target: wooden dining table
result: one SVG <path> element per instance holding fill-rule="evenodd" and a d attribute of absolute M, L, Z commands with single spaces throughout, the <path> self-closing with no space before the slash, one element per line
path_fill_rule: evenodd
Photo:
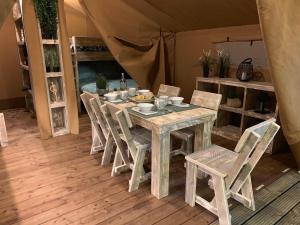
<path fill-rule="evenodd" d="M 189 127 L 193 127 L 195 132 L 195 137 L 194 148 L 196 152 L 211 145 L 211 128 L 216 117 L 217 113 L 216 111 L 199 107 L 177 112 L 173 112 L 148 118 L 138 115 L 138 113 L 129 113 L 131 119 L 133 123 L 152 131 L 152 145 L 151 156 L 152 160 L 151 171 L 151 193 L 159 199 L 169 195 L 169 175 L 170 153 L 170 136 L 171 132 L 177 130 Z M 130 108 L 136 106 L 136 103 L 132 102 L 118 103 L 118 104 L 105 101 L 105 104 L 112 106 L 111 109 L 115 110 L 115 112 L 126 108 Z"/>

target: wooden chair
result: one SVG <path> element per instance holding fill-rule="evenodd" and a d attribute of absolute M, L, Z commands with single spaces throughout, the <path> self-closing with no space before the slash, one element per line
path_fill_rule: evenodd
<path fill-rule="evenodd" d="M 8 140 L 6 127 L 4 118 L 4 114 L 2 113 L 0 113 L 0 146 L 2 147 L 6 147 L 8 144 Z"/>
<path fill-rule="evenodd" d="M 95 98 L 91 98 L 90 101 L 91 108 L 93 112 L 96 117 L 98 123 L 101 128 L 103 134 L 105 138 L 104 143 L 104 150 L 102 158 L 101 163 L 102 166 L 106 166 L 110 164 L 112 154 L 115 147 L 115 145 L 111 131 L 101 111 L 101 108 L 100 108 L 102 104 L 99 98 L 97 97 Z"/>
<path fill-rule="evenodd" d="M 186 189 L 185 200 L 192 208 L 196 203 L 202 206 L 219 217 L 219 221 L 220 225 L 231 225 L 231 218 L 229 211 L 227 199 L 231 197 L 250 209 L 255 210 L 255 205 L 251 181 L 251 173 L 259 160 L 273 139 L 280 127 L 275 123 L 275 119 L 270 119 L 252 127 L 246 129 L 236 146 L 235 150 L 231 151 L 216 145 L 211 146 L 207 149 L 186 156 L 187 164 Z M 203 172 L 211 176 L 209 183 L 214 191 L 214 198 L 209 202 L 196 194 L 196 183 L 198 171 Z"/>
<path fill-rule="evenodd" d="M 106 143 L 106 139 L 99 123 L 98 122 L 97 118 L 91 106 L 90 100 L 94 98 L 99 98 L 98 95 L 94 95 L 86 92 L 80 95 L 80 96 L 86 109 L 88 114 L 91 121 L 92 133 L 92 145 L 91 149 L 90 154 L 94 154 L 104 149 L 105 143 Z"/>
<path fill-rule="evenodd" d="M 217 111 L 219 107 L 221 101 L 222 95 L 219 94 L 194 90 L 191 101 L 190 103 L 202 107 L 210 109 L 215 110 Z M 172 156 L 180 154 L 184 155 L 191 154 L 193 151 L 194 133 L 192 129 L 188 128 L 184 129 L 172 132 L 171 135 L 181 140 L 182 141 L 181 146 L 181 148 L 176 150 L 171 151 Z M 212 127 L 210 127 L 210 130 L 212 130 Z"/>
<path fill-rule="evenodd" d="M 130 169 L 132 170 L 131 178 L 129 182 L 129 192 L 131 192 L 138 189 L 140 183 L 149 179 L 150 179 L 150 173 L 145 173 L 143 166 L 145 158 L 146 151 L 150 149 L 151 145 L 151 133 L 143 128 L 137 127 L 133 127 L 132 123 L 128 114 L 127 110 L 119 111 L 115 113 L 115 109 L 111 107 L 106 105 L 102 105 L 101 108 L 103 114 L 110 128 L 113 137 L 117 147 L 113 166 L 112 171 L 112 176 L 118 175 L 123 171 Z M 118 131 L 114 122 L 114 119 L 118 120 L 121 132 Z M 125 143 L 128 145 L 126 149 Z"/>
<path fill-rule="evenodd" d="M 158 94 L 156 95 L 160 96 L 165 95 L 171 97 L 175 97 L 179 96 L 180 92 L 180 88 L 178 87 L 162 84 L 161 83 L 158 91 Z"/>

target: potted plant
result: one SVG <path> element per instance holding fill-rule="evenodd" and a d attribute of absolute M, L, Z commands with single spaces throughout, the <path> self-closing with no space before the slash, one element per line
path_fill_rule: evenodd
<path fill-rule="evenodd" d="M 230 65 L 230 56 L 229 54 L 224 52 L 224 50 L 218 50 L 217 53 L 218 70 L 218 74 L 220 78 L 223 78 L 228 76 Z"/>
<path fill-rule="evenodd" d="M 199 59 L 200 62 L 202 66 L 203 72 L 203 76 L 208 78 L 209 74 L 211 67 L 214 63 L 214 59 L 211 54 L 211 50 L 207 51 L 203 50 L 203 54 Z"/>
<path fill-rule="evenodd" d="M 96 77 L 96 83 L 97 93 L 101 96 L 103 96 L 106 92 L 107 94 L 107 81 L 105 76 L 101 73 L 99 74 L 97 74 Z"/>
<path fill-rule="evenodd" d="M 59 72 L 60 70 L 60 65 L 59 56 L 56 47 L 50 46 L 48 46 L 44 48 L 44 54 L 45 60 L 46 72 Z"/>
<path fill-rule="evenodd" d="M 33 0 L 35 10 L 37 18 L 38 18 L 41 30 L 42 38 L 45 39 L 57 39 L 57 24 L 58 22 L 57 17 L 58 7 L 57 0 Z"/>

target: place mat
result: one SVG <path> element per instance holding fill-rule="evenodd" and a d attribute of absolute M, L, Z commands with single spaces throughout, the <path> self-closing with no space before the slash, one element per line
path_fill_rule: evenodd
<path fill-rule="evenodd" d="M 145 115 L 138 112 L 134 110 L 131 109 L 135 107 L 136 106 L 127 108 L 128 112 L 131 114 L 136 115 L 143 118 L 147 119 L 150 118 L 165 115 L 174 112 L 180 112 L 188 110 L 196 109 L 201 107 L 196 105 L 191 104 L 187 107 L 183 107 L 172 105 L 168 105 L 162 110 L 161 110 L 154 114 L 149 115 Z"/>

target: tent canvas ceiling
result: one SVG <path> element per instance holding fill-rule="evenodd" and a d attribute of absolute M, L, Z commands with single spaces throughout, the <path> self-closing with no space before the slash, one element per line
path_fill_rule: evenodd
<path fill-rule="evenodd" d="M 178 32 L 183 31 L 214 28 L 221 27 L 234 26 L 254 24 L 258 24 L 259 22 L 256 4 L 256 0 L 225 0 L 227 1 L 219 0 L 121 0 L 161 26 L 164 30 Z M 65 0 L 65 3 L 76 10 L 83 12 L 79 0 Z"/>

